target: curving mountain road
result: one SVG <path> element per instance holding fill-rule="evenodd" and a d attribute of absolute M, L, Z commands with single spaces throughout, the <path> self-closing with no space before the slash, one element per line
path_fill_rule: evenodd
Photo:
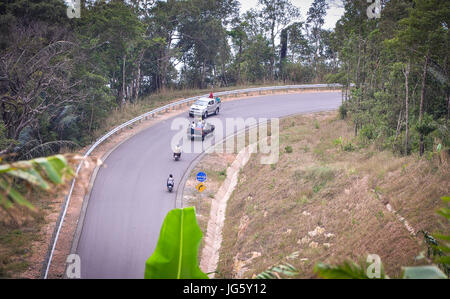
<path fill-rule="evenodd" d="M 173 162 L 170 142 L 176 131 L 170 131 L 172 118 L 160 122 L 134 136 L 115 149 L 104 162 L 107 167 L 102 167 L 98 172 L 91 193 L 76 253 L 81 257 L 81 278 L 144 278 L 145 262 L 155 249 L 161 225 L 167 212 L 175 207 L 176 190 L 179 182 L 189 165 L 199 154 L 183 154 L 181 161 Z M 335 92 L 304 93 L 296 94 L 272 95 L 227 102 L 223 102 L 219 119 L 242 117 L 266 118 L 281 117 L 296 114 L 336 109 L 341 103 L 340 91 Z M 174 175 L 176 183 L 174 193 L 168 193 L 166 189 L 166 180 L 169 173 Z"/>

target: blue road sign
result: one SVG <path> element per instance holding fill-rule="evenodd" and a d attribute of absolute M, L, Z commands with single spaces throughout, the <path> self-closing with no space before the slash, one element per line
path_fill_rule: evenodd
<path fill-rule="evenodd" d="M 199 172 L 197 175 L 197 180 L 200 182 L 205 182 L 207 178 L 207 177 L 206 173 L 202 172 Z"/>

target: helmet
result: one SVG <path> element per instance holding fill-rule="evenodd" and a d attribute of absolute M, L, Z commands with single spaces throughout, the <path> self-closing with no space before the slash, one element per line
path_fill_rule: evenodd
<path fill-rule="evenodd" d="M 173 175 L 171 174 L 168 176 L 171 178 L 173 178 Z"/>

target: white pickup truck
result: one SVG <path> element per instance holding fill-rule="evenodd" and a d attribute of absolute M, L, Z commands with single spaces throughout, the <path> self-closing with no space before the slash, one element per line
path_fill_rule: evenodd
<path fill-rule="evenodd" d="M 221 104 L 220 98 L 208 98 L 202 97 L 204 98 L 200 98 L 190 107 L 189 114 L 190 117 L 201 116 L 203 120 L 204 119 L 213 114 L 216 115 L 220 112 Z"/>

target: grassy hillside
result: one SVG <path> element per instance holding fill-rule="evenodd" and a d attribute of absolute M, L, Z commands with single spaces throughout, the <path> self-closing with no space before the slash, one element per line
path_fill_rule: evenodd
<path fill-rule="evenodd" d="M 276 165 L 260 165 L 258 155 L 253 156 L 240 175 L 238 185 L 228 203 L 219 266 L 219 277 L 234 278 L 249 278 L 275 264 L 293 252 L 299 251 L 299 257 L 289 262 L 300 270 L 299 278 L 315 277 L 312 269 L 316 262 L 338 263 L 346 259 L 357 261 L 365 260 L 368 254 L 379 254 L 388 274 L 392 277 L 400 274 L 401 266 L 417 264 L 415 257 L 426 248 L 422 240 L 424 236 L 411 234 L 399 217 L 403 217 L 414 231 L 448 232 L 449 227 L 440 222 L 435 212 L 442 205 L 440 197 L 450 193 L 450 174 L 447 163 L 447 157 L 442 155 L 421 159 L 415 156 L 399 157 L 387 151 L 380 151 L 355 139 L 352 124 L 338 118 L 335 113 L 322 113 L 312 115 L 291 117 L 281 121 L 280 142 L 280 159 Z M 390 212 L 389 207 L 397 212 Z"/>

